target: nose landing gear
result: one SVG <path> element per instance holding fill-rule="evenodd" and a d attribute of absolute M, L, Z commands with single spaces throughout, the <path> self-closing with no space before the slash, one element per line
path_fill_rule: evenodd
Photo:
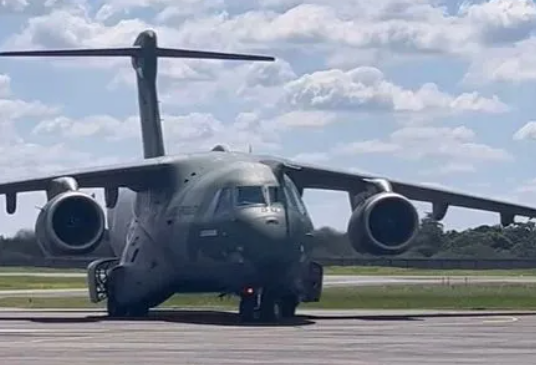
<path fill-rule="evenodd" d="M 277 322 L 285 318 L 290 318 L 294 316 L 297 307 L 299 303 L 296 297 L 292 295 L 279 295 L 274 291 L 264 288 L 246 288 L 240 295 L 239 317 L 241 321 L 245 323 L 256 322 L 261 322 L 268 323 Z"/>

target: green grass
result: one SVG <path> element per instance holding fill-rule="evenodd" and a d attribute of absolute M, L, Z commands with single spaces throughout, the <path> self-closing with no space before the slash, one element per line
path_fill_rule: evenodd
<path fill-rule="evenodd" d="M 446 270 L 423 269 L 411 268 L 381 267 L 369 266 L 350 266 L 346 267 L 342 266 L 325 267 L 325 275 L 367 275 L 390 276 L 536 276 L 536 269 L 522 269 L 500 270 L 458 270 L 460 269 Z"/>
<path fill-rule="evenodd" d="M 10 266 L 0 267 L 0 273 L 5 272 L 15 272 L 44 273 L 85 273 L 86 271 L 85 269 L 65 268 L 60 269 L 56 268 L 40 267 L 28 267 L 22 266 L 24 267 Z"/>
<path fill-rule="evenodd" d="M 355 275 L 406 276 L 536 276 L 536 269 L 521 269 L 487 270 L 458 270 L 460 269 L 446 270 L 420 269 L 412 268 L 379 267 L 373 266 L 350 266 L 346 267 L 340 266 L 332 266 L 324 268 L 326 275 Z M 0 272 L 21 272 L 72 273 L 85 273 L 86 271 L 82 269 L 61 269 L 34 267 L 0 267 Z"/>
<path fill-rule="evenodd" d="M 460 309 L 501 309 L 532 310 L 536 309 L 536 285 L 508 284 L 482 285 L 473 285 L 469 286 L 461 285 L 414 285 L 390 287 L 330 288 L 325 289 L 322 299 L 319 303 L 311 303 L 303 304 L 300 308 L 345 309 L 447 309 L 451 310 Z M 105 303 L 93 304 L 85 298 L 0 298 L 0 307 L 45 308 L 102 308 Z M 162 307 L 228 308 L 236 309 L 238 302 L 236 297 L 230 297 L 220 299 L 212 294 L 180 294 L 173 297 L 164 303 Z"/>
<path fill-rule="evenodd" d="M 0 290 L 17 290 L 46 289 L 62 289 L 83 288 L 87 288 L 87 283 L 86 278 L 54 277 L 42 277 L 22 276 L 0 277 Z"/>

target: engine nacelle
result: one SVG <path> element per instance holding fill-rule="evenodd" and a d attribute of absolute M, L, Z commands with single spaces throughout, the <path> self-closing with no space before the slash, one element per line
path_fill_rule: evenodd
<path fill-rule="evenodd" d="M 35 229 L 36 237 L 42 249 L 48 254 L 53 256 L 75 254 L 85 254 L 91 252 L 97 248 L 101 242 L 105 231 L 105 218 L 104 211 L 95 199 L 79 191 L 67 191 L 54 196 L 42 209 L 37 219 Z"/>
<path fill-rule="evenodd" d="M 354 249 L 359 252 L 380 255 L 392 255 L 399 254 L 407 250 L 419 228 L 419 219 L 418 212 L 410 201 L 402 195 L 392 192 L 381 192 L 371 196 L 358 206 L 354 211 L 349 221 L 348 228 L 348 237 Z"/>

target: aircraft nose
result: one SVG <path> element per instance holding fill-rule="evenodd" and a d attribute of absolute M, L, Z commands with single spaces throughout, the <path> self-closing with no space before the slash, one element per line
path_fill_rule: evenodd
<path fill-rule="evenodd" d="M 274 211 L 264 208 L 262 209 L 250 208 L 240 211 L 236 216 L 236 221 L 238 230 L 237 235 L 243 243 L 249 256 L 254 259 L 266 259 L 282 255 L 287 251 L 288 242 L 284 211 Z"/>
<path fill-rule="evenodd" d="M 284 219 L 276 215 L 266 215 L 268 216 L 254 218 L 250 223 L 253 230 L 255 232 L 263 239 L 276 243 L 282 241 L 286 239 L 286 228 Z"/>

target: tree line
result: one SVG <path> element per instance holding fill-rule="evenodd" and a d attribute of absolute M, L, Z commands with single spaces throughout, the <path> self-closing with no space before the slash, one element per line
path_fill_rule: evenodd
<path fill-rule="evenodd" d="M 420 229 L 410 249 L 397 257 L 403 258 L 458 259 L 497 259 L 536 258 L 536 226 L 535 222 L 517 223 L 504 227 L 500 225 L 484 225 L 460 231 L 454 230 L 445 230 L 443 224 L 427 216 L 420 220 Z M 345 233 L 339 232 L 327 226 L 318 230 L 315 235 L 314 244 L 315 255 L 319 257 L 349 257 L 364 258 L 373 256 L 356 253 L 351 246 Z"/>
<path fill-rule="evenodd" d="M 535 222 L 516 223 L 506 227 L 498 225 L 485 225 L 460 231 L 452 230 L 445 230 L 441 223 L 426 216 L 420 220 L 420 229 L 410 249 L 397 257 L 404 258 L 439 258 L 494 259 L 536 258 L 536 226 Z M 337 258 L 341 257 L 356 258 L 365 258 L 374 256 L 356 253 L 352 247 L 345 233 L 329 227 L 323 227 L 316 230 L 313 240 L 313 252 L 315 257 L 322 258 Z M 45 257 L 36 241 L 33 230 L 22 230 L 12 237 L 0 236 L 0 258 L 3 262 L 27 258 L 38 259 Z M 111 256 L 112 252 L 109 245 L 105 243 L 95 252 L 91 253 L 87 257 L 104 257 Z"/>

